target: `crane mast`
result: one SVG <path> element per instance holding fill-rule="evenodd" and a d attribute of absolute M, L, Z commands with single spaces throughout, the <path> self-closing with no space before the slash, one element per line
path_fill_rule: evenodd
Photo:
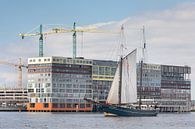
<path fill-rule="evenodd" d="M 22 62 L 21 58 L 19 58 L 19 63 L 17 64 L 12 63 L 5 61 L 0 60 L 0 64 L 8 65 L 13 67 L 17 67 L 18 71 L 18 75 L 17 86 L 19 89 L 23 89 L 24 88 L 22 84 L 22 68 L 27 68 L 27 66 L 23 65 Z"/>
<path fill-rule="evenodd" d="M 77 54 L 76 48 L 77 50 L 76 46 L 77 48 L 77 41 L 76 37 L 77 39 L 76 34 L 76 23 L 74 21 L 73 28 L 73 58 L 76 58 Z"/>
<path fill-rule="evenodd" d="M 43 57 L 43 39 L 44 35 L 52 34 L 55 32 L 43 32 L 43 26 L 41 23 L 39 27 L 39 32 L 37 33 L 31 33 L 33 34 L 25 33 L 27 34 L 23 33 L 19 34 L 19 36 L 21 36 L 23 40 L 25 38 L 23 37 L 34 36 L 40 36 L 39 39 L 39 57 Z"/>
<path fill-rule="evenodd" d="M 19 58 L 18 71 L 18 88 L 23 89 L 22 80 L 22 63 L 21 58 Z"/>
<path fill-rule="evenodd" d="M 40 32 L 39 45 L 39 57 L 43 57 L 43 38 L 42 27 L 42 23 L 40 26 Z"/>

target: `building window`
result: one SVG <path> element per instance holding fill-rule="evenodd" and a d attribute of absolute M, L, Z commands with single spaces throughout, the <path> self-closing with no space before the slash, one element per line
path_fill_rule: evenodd
<path fill-rule="evenodd" d="M 53 103 L 52 106 L 54 108 L 58 108 L 58 103 Z"/>
<path fill-rule="evenodd" d="M 72 108 L 72 104 L 67 104 L 67 108 Z"/>
<path fill-rule="evenodd" d="M 91 107 L 91 104 L 86 104 L 86 107 L 89 107 L 87 108 Z"/>
<path fill-rule="evenodd" d="M 34 92 L 34 89 L 28 89 L 28 91 L 29 93 Z"/>
<path fill-rule="evenodd" d="M 74 103 L 76 104 L 73 104 L 73 108 L 78 108 L 78 104 Z"/>
<path fill-rule="evenodd" d="M 49 106 L 49 104 L 48 103 L 44 103 L 43 106 L 44 108 L 48 108 Z"/>
<path fill-rule="evenodd" d="M 34 108 L 35 107 L 35 103 L 30 103 L 30 108 Z"/>
<path fill-rule="evenodd" d="M 65 108 L 65 104 L 60 104 L 60 108 Z"/>
<path fill-rule="evenodd" d="M 80 104 L 80 108 L 85 108 L 85 104 Z"/>

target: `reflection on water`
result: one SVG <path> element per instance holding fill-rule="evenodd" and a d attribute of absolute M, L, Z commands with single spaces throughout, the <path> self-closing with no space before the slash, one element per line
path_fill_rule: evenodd
<path fill-rule="evenodd" d="M 0 112 L 0 129 L 195 129 L 195 113 L 183 113 L 177 114 L 179 113 L 171 114 L 160 114 L 156 117 L 104 117 L 103 114 L 83 113 L 41 113 L 35 112 L 37 113 L 21 112 L 22 113 L 16 112 Z"/>

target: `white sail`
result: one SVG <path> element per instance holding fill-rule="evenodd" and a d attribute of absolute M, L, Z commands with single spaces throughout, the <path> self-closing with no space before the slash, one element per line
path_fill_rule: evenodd
<path fill-rule="evenodd" d="M 122 63 L 122 79 L 121 96 L 121 103 L 133 103 L 137 102 L 137 82 L 136 78 L 137 80 L 136 69 L 136 59 L 137 51 L 136 49 L 133 51 L 125 57 L 123 58 Z"/>
<path fill-rule="evenodd" d="M 107 103 L 114 104 L 118 104 L 119 103 L 119 99 L 118 95 L 119 97 L 118 91 L 119 93 L 119 78 L 120 80 L 119 71 L 120 65 L 119 63 L 115 73 L 114 79 L 112 83 L 112 85 L 110 89 L 110 91 L 107 98 Z"/>
<path fill-rule="evenodd" d="M 122 59 L 122 77 L 121 94 L 121 103 L 124 104 L 129 103 L 133 103 L 137 102 L 137 82 L 136 77 L 137 79 L 136 70 L 136 59 L 137 51 L 136 49 Z M 107 103 L 114 104 L 119 104 L 119 91 L 120 71 L 120 65 L 119 63 L 115 74 L 114 79 L 111 86 L 109 94 L 108 93 Z"/>

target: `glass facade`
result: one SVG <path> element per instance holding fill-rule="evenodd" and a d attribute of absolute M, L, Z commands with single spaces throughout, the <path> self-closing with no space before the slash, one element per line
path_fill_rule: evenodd
<path fill-rule="evenodd" d="M 164 99 L 170 98 L 168 99 L 190 100 L 191 98 L 191 92 L 190 94 L 191 88 L 191 82 L 189 76 L 191 74 L 191 70 L 190 67 L 185 66 L 183 67 L 174 66 L 162 65 L 161 68 L 162 73 L 161 76 L 162 76 L 161 83 L 161 98 L 166 98 Z"/>
<path fill-rule="evenodd" d="M 93 85 L 92 87 L 93 91 L 93 99 L 101 102 L 105 102 L 107 98 L 112 82 L 114 77 L 117 65 L 117 62 L 113 61 L 94 60 L 93 61 L 92 75 Z"/>
<path fill-rule="evenodd" d="M 150 64 L 143 64 L 142 73 L 142 86 L 140 86 L 140 70 L 141 72 L 140 64 L 137 64 L 137 88 L 138 98 L 140 97 L 140 93 L 142 97 L 140 98 L 145 99 L 159 99 L 160 97 L 160 93 L 161 93 L 160 89 L 161 85 L 161 67 L 160 65 Z"/>
<path fill-rule="evenodd" d="M 29 62 L 28 69 L 28 93 L 30 105 L 35 108 L 41 106 L 37 106 L 36 103 L 42 103 L 42 107 L 46 109 L 65 110 L 71 109 L 78 110 L 76 109 L 83 110 L 89 108 L 86 110 L 91 110 L 91 104 L 84 101 L 83 98 L 85 97 L 94 99 L 101 102 L 105 102 L 107 98 L 114 76 L 116 69 L 117 65 L 117 61 L 92 60 L 82 59 L 84 58 L 74 59 L 62 57 L 39 57 L 37 58 L 31 58 L 27 61 Z M 147 64 L 143 64 L 142 73 L 142 85 L 140 88 L 140 64 L 137 64 L 137 89 L 138 99 L 141 93 L 142 99 L 154 100 L 160 104 L 163 111 L 187 110 L 187 106 L 188 102 L 191 98 L 191 82 L 189 76 L 191 72 L 190 67 L 184 66 L 173 66 L 165 65 Z M 177 108 L 174 106 L 180 104 Z"/>
<path fill-rule="evenodd" d="M 187 66 L 177 66 L 161 65 L 161 100 L 159 103 L 161 104 L 163 112 L 164 111 L 189 111 L 190 109 L 191 92 L 191 82 L 190 80 L 191 68 Z M 162 101 L 163 100 L 165 101 Z M 168 105 L 170 106 L 167 106 Z"/>
<path fill-rule="evenodd" d="M 92 61 L 88 60 L 80 59 L 69 59 L 61 57 L 51 57 L 49 61 L 45 58 L 40 59 L 34 58 L 36 59 L 29 59 L 34 63 L 29 63 L 28 68 L 28 88 L 29 102 L 30 104 L 35 103 L 34 109 L 30 110 L 44 110 L 48 109 L 58 111 L 58 110 L 63 111 L 70 110 L 74 111 L 75 110 L 83 110 L 83 111 L 87 108 L 91 108 L 91 104 L 90 104 L 83 100 L 85 96 L 86 97 L 91 99 L 93 95 L 92 88 Z M 42 104 L 42 107 L 37 109 L 35 105 Z"/>

